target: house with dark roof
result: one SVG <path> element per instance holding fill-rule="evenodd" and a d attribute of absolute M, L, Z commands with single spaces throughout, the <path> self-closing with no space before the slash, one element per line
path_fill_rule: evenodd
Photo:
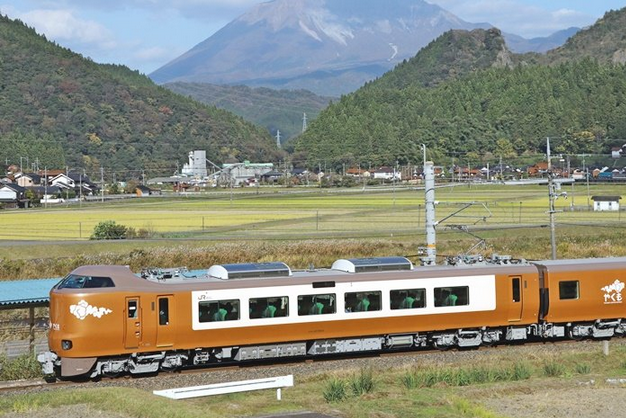
<path fill-rule="evenodd" d="M 16 182 L 19 186 L 26 187 L 30 187 L 34 186 L 41 185 L 41 178 L 38 174 L 32 173 L 19 173 L 14 176 Z"/>
<path fill-rule="evenodd" d="M 4 207 L 29 207 L 29 199 L 27 199 L 25 195 L 26 189 L 23 187 L 16 184 L 0 184 L 0 203 L 2 203 Z"/>
<path fill-rule="evenodd" d="M 619 201 L 621 200 L 621 196 L 592 196 L 591 198 L 594 202 L 594 211 L 620 211 L 620 205 Z"/>
<path fill-rule="evenodd" d="M 77 196 L 81 195 L 84 196 L 95 195 L 99 192 L 99 187 L 90 181 L 89 177 L 80 173 L 71 172 L 66 174 L 61 173 L 51 179 L 50 184 L 58 187 L 63 190 L 73 190 Z"/>
<path fill-rule="evenodd" d="M 159 195 L 161 194 L 161 190 L 155 189 L 150 188 L 144 185 L 137 185 L 135 189 L 135 193 L 138 197 L 142 197 L 152 195 Z"/>
<path fill-rule="evenodd" d="M 32 186 L 25 189 L 32 191 L 36 199 L 44 202 L 53 203 L 51 202 L 57 203 L 61 201 L 62 196 L 60 188 L 56 186 Z"/>

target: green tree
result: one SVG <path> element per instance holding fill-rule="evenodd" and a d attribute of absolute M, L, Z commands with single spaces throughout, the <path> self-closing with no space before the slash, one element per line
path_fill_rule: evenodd
<path fill-rule="evenodd" d="M 115 221 L 110 220 L 108 221 L 103 221 L 97 224 L 94 228 L 93 233 L 90 238 L 92 240 L 125 239 L 126 239 L 129 228 L 122 225 L 116 223 Z"/>

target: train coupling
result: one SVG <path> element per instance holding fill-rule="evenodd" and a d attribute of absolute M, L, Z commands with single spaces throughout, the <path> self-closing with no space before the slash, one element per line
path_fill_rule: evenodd
<path fill-rule="evenodd" d="M 42 353 L 37 356 L 37 360 L 41 365 L 42 369 L 42 373 L 47 376 L 55 374 L 55 366 L 58 365 L 58 356 L 52 352 L 48 351 Z"/>

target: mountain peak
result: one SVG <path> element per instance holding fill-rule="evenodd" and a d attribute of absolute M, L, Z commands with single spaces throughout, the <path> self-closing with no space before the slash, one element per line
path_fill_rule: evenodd
<path fill-rule="evenodd" d="M 473 29 L 487 26 L 468 23 L 439 7 L 420 0 L 391 0 L 384 2 L 377 0 L 274 0 L 258 5 L 183 55 L 154 72 L 151 76 L 156 82 L 190 81 L 223 84 L 246 84 L 252 86 L 266 86 L 291 89 L 307 87 L 319 94 L 336 95 L 353 91 L 365 82 L 381 75 L 395 65 L 413 56 L 433 39 L 450 29 Z"/>

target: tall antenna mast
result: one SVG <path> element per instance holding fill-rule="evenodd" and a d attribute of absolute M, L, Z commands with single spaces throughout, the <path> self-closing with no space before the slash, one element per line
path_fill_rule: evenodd
<path fill-rule="evenodd" d="M 276 144 L 278 148 L 281 148 L 281 139 L 280 130 L 277 130 L 276 137 Z"/>
<path fill-rule="evenodd" d="M 303 134 L 306 131 L 307 127 L 307 117 L 306 113 L 303 113 L 303 117 L 302 132 Z"/>

